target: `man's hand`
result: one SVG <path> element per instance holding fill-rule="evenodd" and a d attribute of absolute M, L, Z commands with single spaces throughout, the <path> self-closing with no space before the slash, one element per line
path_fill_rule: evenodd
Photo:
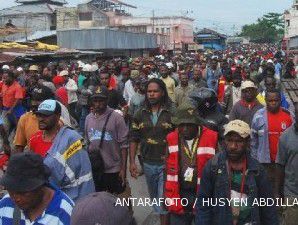
<path fill-rule="evenodd" d="M 135 163 L 131 163 L 130 166 L 130 170 L 131 176 L 135 178 L 136 180 L 139 174 L 138 169 Z"/>
<path fill-rule="evenodd" d="M 123 187 L 126 183 L 126 173 L 125 169 L 121 169 L 119 173 L 119 178 L 120 178 L 122 182 L 122 185 Z"/>

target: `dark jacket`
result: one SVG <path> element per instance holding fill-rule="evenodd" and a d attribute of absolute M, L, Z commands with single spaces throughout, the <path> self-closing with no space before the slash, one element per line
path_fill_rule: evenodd
<path fill-rule="evenodd" d="M 161 107 L 161 109 L 157 124 L 154 126 L 151 119 L 152 114 L 150 110 L 144 104 L 135 114 L 133 118 L 129 136 L 130 142 L 135 142 L 140 143 L 141 153 L 145 163 L 163 165 L 166 152 L 166 138 L 167 134 L 171 132 L 174 128 L 172 124 L 171 119 L 175 110 L 174 105 L 166 105 Z"/>
<path fill-rule="evenodd" d="M 229 198 L 229 178 L 226 163 L 227 156 L 225 151 L 219 153 L 213 159 L 209 160 L 204 169 L 200 184 L 200 190 L 199 190 L 196 208 L 196 225 L 229 225 L 233 224 L 232 219 L 232 211 L 227 202 L 222 206 L 215 206 L 207 205 L 207 203 L 203 203 L 203 199 L 205 200 L 210 199 Z M 245 182 L 249 190 L 248 197 L 248 204 L 253 203 L 254 199 L 259 198 L 273 198 L 272 189 L 266 175 L 263 167 L 254 159 L 248 154 L 247 157 L 247 174 Z M 275 206 L 269 207 L 271 206 L 260 207 L 253 205 L 251 212 L 252 225 L 278 225 L 278 221 L 277 210 Z"/>

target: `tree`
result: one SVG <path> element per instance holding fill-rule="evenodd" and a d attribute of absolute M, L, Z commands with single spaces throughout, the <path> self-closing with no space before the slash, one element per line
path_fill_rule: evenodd
<path fill-rule="evenodd" d="M 256 23 L 245 25 L 242 27 L 241 36 L 250 37 L 250 38 L 252 42 L 261 43 L 273 43 L 279 40 L 283 37 L 283 31 L 284 33 L 283 27 L 284 23 L 283 22 L 282 14 L 276 13 L 269 13 L 258 19 Z"/>

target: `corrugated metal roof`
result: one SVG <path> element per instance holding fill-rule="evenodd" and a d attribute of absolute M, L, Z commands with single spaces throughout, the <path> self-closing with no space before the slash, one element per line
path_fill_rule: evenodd
<path fill-rule="evenodd" d="M 27 37 L 27 40 L 24 38 L 17 40 L 16 41 L 16 42 L 20 42 L 33 41 L 37 40 L 41 38 L 48 37 L 56 35 L 56 30 L 51 30 L 53 31 L 38 31 Z"/>
<path fill-rule="evenodd" d="M 152 34 L 138 33 L 134 33 L 108 29 L 104 28 L 91 28 L 89 29 L 75 29 L 63 30 L 57 31 L 57 42 L 59 46 L 67 48 L 74 48 L 82 50 L 94 50 L 113 49 L 117 49 L 121 50 L 126 49 L 152 49 L 157 48 L 157 40 L 156 36 Z"/>
<path fill-rule="evenodd" d="M 60 6 L 48 4 L 32 4 L 28 5 L 26 4 L 24 5 L 20 5 L 4 9 L 0 10 L 0 16 L 15 15 L 27 13 L 31 13 L 36 14 L 34 13 L 52 14 L 56 9 L 62 7 Z"/>
<path fill-rule="evenodd" d="M 114 4 L 121 5 L 125 5 L 125 6 L 133 8 L 137 8 L 137 7 L 126 3 L 118 0 L 103 0 Z M 94 1 L 98 1 L 96 0 L 86 0 L 82 2 L 85 3 L 89 3 Z"/>

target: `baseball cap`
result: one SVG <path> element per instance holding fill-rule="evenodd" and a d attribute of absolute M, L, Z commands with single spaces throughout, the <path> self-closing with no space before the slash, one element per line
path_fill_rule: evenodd
<path fill-rule="evenodd" d="M 66 70 L 62 70 L 58 75 L 59 76 L 68 76 L 69 74 L 70 73 Z"/>
<path fill-rule="evenodd" d="M 102 85 L 100 86 L 99 86 L 95 92 L 91 97 L 92 98 L 106 98 L 104 99 L 108 98 L 109 92 L 107 87 Z"/>
<path fill-rule="evenodd" d="M 230 121 L 225 127 L 224 136 L 231 132 L 234 132 L 238 134 L 243 138 L 246 138 L 250 136 L 250 128 L 248 124 L 243 121 L 239 120 L 232 120 L 234 121 Z"/>
<path fill-rule="evenodd" d="M 65 80 L 62 76 L 55 76 L 52 80 L 55 85 L 57 85 L 64 84 Z"/>
<path fill-rule="evenodd" d="M 251 81 L 247 80 L 243 82 L 241 86 L 241 90 L 243 90 L 249 88 L 253 88 L 257 89 L 256 85 Z"/>
<path fill-rule="evenodd" d="M 2 70 L 9 70 L 11 68 L 7 65 L 3 65 L 2 68 Z"/>
<path fill-rule="evenodd" d="M 107 192 L 95 192 L 97 193 L 92 193 L 81 199 L 77 202 L 72 212 L 71 219 L 71 225 L 93 225 L 97 224 L 110 225 L 129 225 L 133 224 L 133 218 L 129 211 L 127 207 L 119 204 L 117 204 L 117 198 L 111 194 Z"/>
<path fill-rule="evenodd" d="M 43 101 L 39 106 L 37 111 L 36 114 L 40 114 L 48 116 L 55 114 L 57 114 L 61 113 L 61 107 L 59 103 L 55 100 L 48 99 L 48 100 Z"/>
<path fill-rule="evenodd" d="M 41 156 L 37 154 L 30 152 L 21 153 L 12 155 L 8 163 L 7 169 L 5 174 L 0 180 L 0 185 L 4 186 L 8 190 L 19 192 L 26 192 L 31 191 L 39 187 L 48 182 L 48 179 L 50 175 L 50 169 L 44 164 Z"/>
<path fill-rule="evenodd" d="M 29 67 L 29 71 L 38 71 L 38 66 L 36 65 L 32 65 Z"/>

